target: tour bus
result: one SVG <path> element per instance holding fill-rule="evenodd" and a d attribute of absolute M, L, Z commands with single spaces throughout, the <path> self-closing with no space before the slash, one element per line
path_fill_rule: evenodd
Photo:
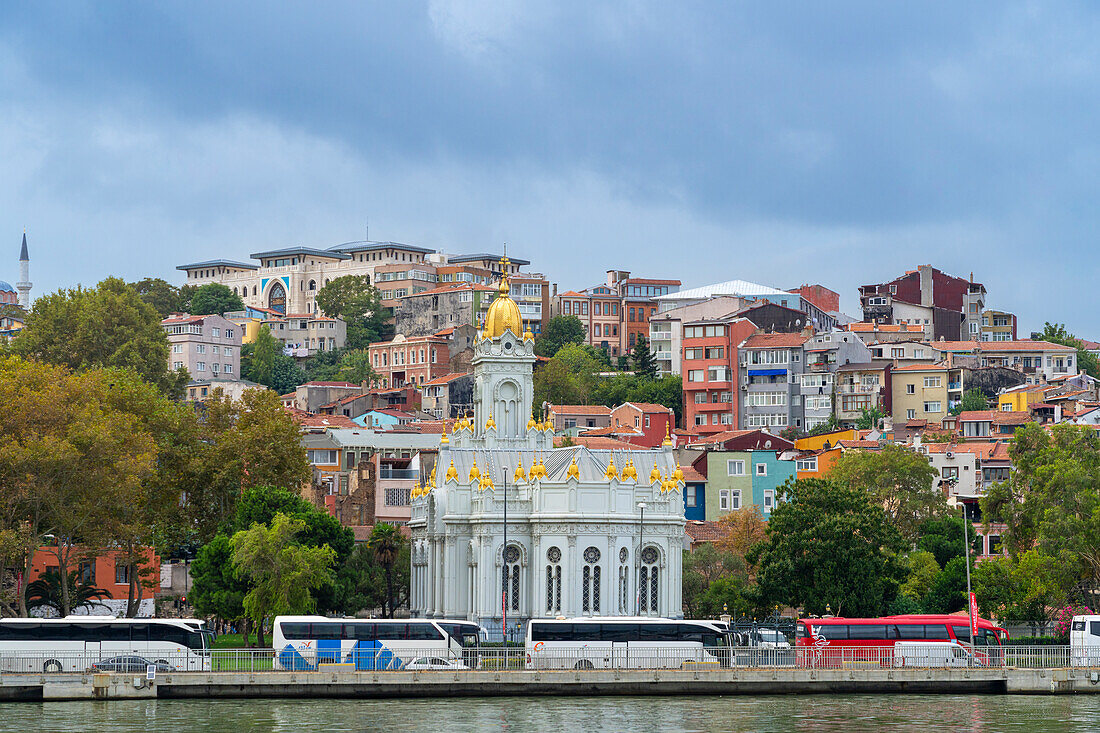
<path fill-rule="evenodd" d="M 1077 666 L 1100 666 L 1100 615 L 1080 615 L 1072 617 L 1070 633 L 1071 664 Z"/>
<path fill-rule="evenodd" d="M 534 619 L 528 623 L 526 637 L 526 666 L 530 669 L 657 668 L 673 668 L 701 666 L 727 666 L 729 662 L 728 632 L 715 622 L 642 617 L 585 617 L 569 619 Z"/>
<path fill-rule="evenodd" d="M 104 660 L 124 655 L 140 657 L 162 668 L 166 666 L 174 670 L 210 671 L 211 665 L 205 634 L 183 620 L 171 619 L 140 619 L 88 616 L 69 616 L 61 619 L 15 618 L 0 620 L 0 669 L 9 672 L 85 672 Z"/>
<path fill-rule="evenodd" d="M 899 642 L 955 642 L 966 647 L 971 645 L 969 620 L 968 616 L 952 615 L 913 614 L 870 618 L 851 618 L 833 617 L 800 619 L 796 627 L 796 646 L 799 650 L 799 663 L 832 665 L 848 661 L 878 661 L 890 666 L 894 647 Z M 979 618 L 974 659 L 982 664 L 998 664 L 1002 658 L 1001 647 L 1008 636 L 1006 630 L 985 619 Z"/>
<path fill-rule="evenodd" d="M 413 660 L 424 657 L 435 657 L 454 662 L 463 667 L 476 668 L 479 662 L 476 649 L 484 633 L 477 623 L 459 620 L 395 619 L 344 619 L 319 616 L 277 616 L 273 625 L 272 642 L 275 653 L 274 666 L 278 669 L 303 671 L 316 670 L 320 663 L 353 663 L 357 670 L 398 670 Z"/>

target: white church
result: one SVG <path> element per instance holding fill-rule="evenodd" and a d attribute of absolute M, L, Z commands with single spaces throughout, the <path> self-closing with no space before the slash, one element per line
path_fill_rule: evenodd
<path fill-rule="evenodd" d="M 681 565 L 684 529 L 683 474 L 674 459 L 670 440 L 660 449 L 592 450 L 577 446 L 554 449 L 551 425 L 535 422 L 529 411 L 533 401 L 534 336 L 522 332 L 522 319 L 505 277 L 487 315 L 485 330 L 474 347 L 474 416 L 457 420 L 450 435 L 442 435 L 437 464 L 422 485 L 412 490 L 410 606 L 414 617 L 468 619 L 482 624 L 491 639 L 500 640 L 506 622 L 509 635 L 519 639 L 529 618 L 564 616 L 655 616 L 681 618 Z"/>

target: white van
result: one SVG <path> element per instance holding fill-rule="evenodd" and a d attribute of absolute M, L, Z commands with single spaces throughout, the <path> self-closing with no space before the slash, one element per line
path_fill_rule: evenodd
<path fill-rule="evenodd" d="M 781 632 L 775 629 L 767 628 L 760 628 L 750 632 L 750 645 L 763 648 L 790 649 L 790 644 L 785 635 Z"/>
<path fill-rule="evenodd" d="M 894 667 L 907 667 L 929 668 L 984 666 L 976 659 L 971 663 L 971 652 L 956 641 L 947 641 L 943 642 L 897 642 L 894 647 Z"/>
<path fill-rule="evenodd" d="M 1075 666 L 1100 666 L 1100 615 L 1079 615 L 1073 617 L 1070 630 L 1071 664 Z"/>

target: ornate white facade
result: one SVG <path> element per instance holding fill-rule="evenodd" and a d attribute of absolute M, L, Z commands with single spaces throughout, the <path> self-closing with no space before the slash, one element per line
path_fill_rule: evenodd
<path fill-rule="evenodd" d="M 481 623 L 495 640 L 501 638 L 504 610 L 510 631 L 534 617 L 646 615 L 681 618 L 681 563 L 685 520 L 681 476 L 670 445 L 654 450 L 592 450 L 582 447 L 552 448 L 553 434 L 549 424 L 535 423 L 528 413 L 533 397 L 533 338 L 517 335 L 507 296 L 500 296 L 489 314 L 485 333 L 474 346 L 474 417 L 457 422 L 453 435 L 443 437 L 436 465 L 425 486 L 414 489 L 409 527 L 412 535 L 411 607 L 413 616 L 468 619 Z M 505 492 L 507 496 L 507 545 L 505 541 Z"/>

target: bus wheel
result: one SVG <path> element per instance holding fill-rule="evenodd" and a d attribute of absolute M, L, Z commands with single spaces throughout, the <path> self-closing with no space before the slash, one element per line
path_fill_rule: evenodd
<path fill-rule="evenodd" d="M 588 660 L 583 659 L 574 664 L 574 669 L 581 670 L 589 670 L 593 669 L 593 664 Z"/>
<path fill-rule="evenodd" d="M 62 671 L 62 667 L 61 663 L 57 660 L 52 659 L 45 662 L 43 666 L 43 671 L 46 673 L 58 673 Z"/>

